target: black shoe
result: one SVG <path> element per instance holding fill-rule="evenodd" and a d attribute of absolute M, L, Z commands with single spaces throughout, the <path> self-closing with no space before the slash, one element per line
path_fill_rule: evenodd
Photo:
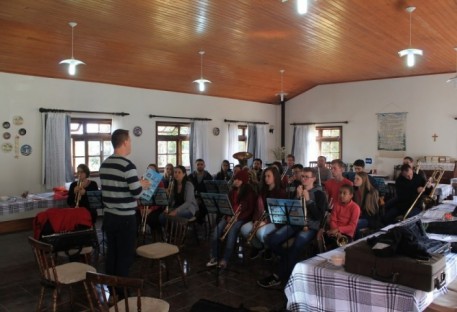
<path fill-rule="evenodd" d="M 253 247 L 250 249 L 250 253 L 249 258 L 252 260 L 258 258 L 260 255 L 260 250 L 254 247 Z"/>
<path fill-rule="evenodd" d="M 272 275 L 265 278 L 261 280 L 258 280 L 257 283 L 260 286 L 264 288 L 270 288 L 278 286 L 282 283 L 281 282 L 279 278 L 276 274 L 272 274 Z"/>
<path fill-rule="evenodd" d="M 265 249 L 264 254 L 263 252 L 263 256 L 264 260 L 268 260 L 266 261 L 272 260 L 272 253 L 270 249 Z"/>

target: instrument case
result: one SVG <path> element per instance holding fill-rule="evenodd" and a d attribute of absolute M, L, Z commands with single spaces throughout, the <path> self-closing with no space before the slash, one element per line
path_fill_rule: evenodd
<path fill-rule="evenodd" d="M 405 256 L 397 255 L 390 257 L 376 257 L 371 248 L 366 241 L 361 241 L 345 248 L 345 270 L 348 272 L 370 277 L 379 281 L 407 286 L 416 289 L 428 292 L 440 288 L 445 285 L 446 278 L 445 273 L 446 260 L 444 254 L 433 254 L 429 260 L 420 260 Z"/>

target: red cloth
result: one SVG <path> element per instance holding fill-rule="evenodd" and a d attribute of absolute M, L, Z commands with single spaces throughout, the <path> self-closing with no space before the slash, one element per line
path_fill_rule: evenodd
<path fill-rule="evenodd" d="M 35 239 L 39 239 L 43 228 L 47 221 L 50 221 L 51 226 L 55 233 L 74 231 L 78 225 L 87 226 L 88 228 L 92 227 L 92 218 L 90 212 L 85 208 L 79 207 L 81 208 L 50 208 L 42 212 L 38 213 L 34 219 L 33 223 L 33 227 L 34 235 Z"/>

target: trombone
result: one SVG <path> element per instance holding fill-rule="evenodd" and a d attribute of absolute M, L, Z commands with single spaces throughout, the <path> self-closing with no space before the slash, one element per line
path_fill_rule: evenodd
<path fill-rule="evenodd" d="M 425 196 L 423 200 L 425 208 L 428 209 L 437 204 L 436 201 L 436 196 L 434 196 L 437 187 L 443 176 L 445 171 L 442 167 L 439 167 L 434 170 L 429 179 L 430 182 L 435 184 L 434 185 L 429 195 Z"/>
<path fill-rule="evenodd" d="M 234 216 L 230 217 L 230 219 L 227 223 L 225 227 L 224 226 L 223 234 L 220 239 L 223 242 L 230 231 L 230 230 L 237 221 L 241 211 L 241 205 Z"/>
<path fill-rule="evenodd" d="M 437 169 L 434 171 L 424 187 L 423 188 L 414 201 L 407 211 L 403 218 L 403 220 L 407 220 L 407 217 L 415 206 L 417 202 L 424 192 L 431 181 L 435 181 L 436 182 L 434 187 L 432 191 L 433 194 L 438 184 L 439 180 L 441 180 L 443 173 L 444 175 L 444 171 L 441 167 L 441 169 Z M 430 195 L 428 196 L 430 201 L 433 201 L 433 199 Z"/>

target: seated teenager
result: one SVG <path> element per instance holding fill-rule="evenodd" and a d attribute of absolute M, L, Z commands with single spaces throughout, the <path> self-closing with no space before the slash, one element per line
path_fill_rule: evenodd
<path fill-rule="evenodd" d="M 354 195 L 353 199 L 359 206 L 361 210 L 361 214 L 358 221 L 356 233 L 355 238 L 357 239 L 361 237 L 360 229 L 367 228 L 372 230 L 376 230 L 380 228 L 379 203 L 379 196 L 378 192 L 369 181 L 368 174 L 364 172 L 357 172 L 354 178 Z"/>
<path fill-rule="evenodd" d="M 279 170 L 276 167 L 272 166 L 267 168 L 263 172 L 263 177 L 261 182 L 259 199 L 257 208 L 263 212 L 267 207 L 266 198 L 280 198 L 285 199 L 287 196 L 280 180 Z M 250 258 L 252 259 L 256 258 L 264 247 L 264 238 L 277 227 L 268 221 L 266 222 L 261 222 L 258 229 L 250 242 L 251 246 L 251 253 Z M 243 237 L 248 238 L 253 230 L 253 222 L 249 222 L 242 226 L 241 231 Z M 271 253 L 267 250 L 265 257 L 269 260 Z M 256 221 L 258 217 L 260 217 L 261 213 L 257 212 L 254 221 Z"/>
<path fill-rule="evenodd" d="M 90 212 L 92 219 L 93 224 L 95 224 L 97 217 L 97 211 L 94 209 L 90 209 L 89 200 L 87 195 L 87 191 L 98 191 L 98 186 L 96 182 L 89 179 L 90 175 L 90 171 L 87 165 L 83 164 L 79 164 L 77 168 L 78 181 L 72 182 L 70 186 L 67 200 L 67 204 L 71 207 L 84 207 Z"/>
<path fill-rule="evenodd" d="M 338 246 L 336 241 L 342 237 L 349 242 L 353 240 L 360 214 L 360 208 L 353 200 L 354 191 L 352 186 L 348 185 L 341 185 L 339 193 L 339 199 L 335 201 L 331 212 L 329 228 L 326 232 L 326 243 L 327 249 L 337 248 Z"/>
<path fill-rule="evenodd" d="M 228 160 L 223 160 L 222 162 L 220 171 L 216 174 L 215 179 L 216 180 L 221 180 L 228 181 L 231 179 L 232 175 L 232 171 L 230 168 L 230 164 Z"/>
<path fill-rule="evenodd" d="M 399 176 L 395 181 L 396 197 L 387 202 L 385 206 L 385 214 L 383 220 L 385 224 L 393 224 L 397 218 L 405 215 L 410 208 L 412 208 L 408 216 L 409 217 L 416 215 L 422 211 L 422 201 L 418 197 L 421 192 L 429 193 L 432 189 L 424 190 L 427 185 L 427 181 L 422 176 L 415 173 L 409 164 L 403 164 L 400 170 L 401 172 Z"/>
<path fill-rule="evenodd" d="M 297 187 L 301 185 L 302 183 L 301 179 L 303 167 L 301 164 L 294 164 L 291 169 L 292 173 L 292 174 L 288 179 L 288 184 L 286 190 L 289 199 L 290 198 L 296 198 L 297 193 L 296 191 Z"/>
<path fill-rule="evenodd" d="M 332 174 L 331 170 L 327 168 L 327 160 L 325 156 L 319 156 L 317 159 L 317 166 L 313 168 L 316 178 L 316 186 L 319 186 L 322 191 L 323 188 L 323 184 L 328 180 L 332 178 Z"/>
<path fill-rule="evenodd" d="M 353 172 L 347 172 L 343 173 L 343 176 L 348 179 L 352 182 L 354 182 L 355 176 L 357 173 L 361 172 L 365 172 L 365 164 L 364 160 L 360 159 L 358 159 L 354 161 L 353 166 Z M 370 182 L 372 186 L 379 190 L 379 184 L 376 180 L 375 178 L 370 175 L 368 175 L 369 182 Z"/>
<path fill-rule="evenodd" d="M 319 229 L 320 224 L 328 207 L 327 200 L 325 193 L 314 186 L 316 179 L 313 169 L 307 167 L 302 170 L 301 177 L 302 185 L 297 187 L 297 198 L 303 198 L 307 211 L 306 215 L 308 220 L 307 224 L 303 227 L 299 227 L 290 225 L 286 225 L 277 229 L 271 233 L 265 238 L 265 242 L 276 255 L 280 256 L 280 258 L 277 272 L 261 280 L 257 281 L 258 285 L 265 288 L 269 288 L 287 282 L 294 266 L 300 260 L 300 256 L 305 248 L 314 240 Z M 291 237 L 295 237 L 293 243 L 285 248 L 283 246 Z"/>
<path fill-rule="evenodd" d="M 324 189 L 328 196 L 329 203 L 337 202 L 339 199 L 339 195 L 340 189 L 342 185 L 348 185 L 352 186 L 353 184 L 351 181 L 343 177 L 344 163 L 340 159 L 336 159 L 331 162 L 332 179 L 327 180 L 324 184 Z"/>
<path fill-rule="evenodd" d="M 244 168 L 234 176 L 234 180 L 229 195 L 229 199 L 235 214 L 239 215 L 235 218 L 236 222 L 231 220 L 236 216 L 230 217 L 226 216 L 221 219 L 214 229 L 211 240 L 210 261 L 206 264 L 208 267 L 217 265 L 220 257 L 219 266 L 221 269 L 225 268 L 230 261 L 241 226 L 252 219 L 253 214 L 257 200 L 257 195 L 253 188 L 249 183 L 248 171 Z M 225 245 L 223 254 L 219 257 L 218 247 Z M 226 234 L 224 231 L 230 221 L 234 222 Z M 220 239 L 225 235 L 224 242 Z"/>

